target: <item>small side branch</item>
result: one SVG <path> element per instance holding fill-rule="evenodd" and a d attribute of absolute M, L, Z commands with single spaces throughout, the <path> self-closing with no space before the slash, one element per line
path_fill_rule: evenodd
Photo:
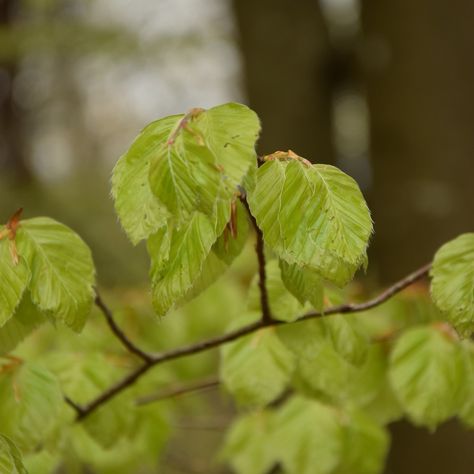
<path fill-rule="evenodd" d="M 145 405 L 159 401 L 176 397 L 192 393 L 204 391 L 219 386 L 220 382 L 216 377 L 213 377 L 189 384 L 183 384 L 161 390 L 157 393 L 152 394 L 141 397 L 135 402 L 137 406 Z"/>
<path fill-rule="evenodd" d="M 391 286 L 374 298 L 363 303 L 355 304 L 347 304 L 333 307 L 321 312 L 312 312 L 304 315 L 292 322 L 287 322 L 272 320 L 268 323 L 262 319 L 258 321 L 226 334 L 190 345 L 152 356 L 133 371 L 101 394 L 87 405 L 78 410 L 77 421 L 82 420 L 111 399 L 134 384 L 140 378 L 153 367 L 162 363 L 209 350 L 231 342 L 266 327 L 293 323 L 335 314 L 345 314 L 365 311 L 380 305 L 410 285 L 428 275 L 432 264 L 427 264 Z"/>
<path fill-rule="evenodd" d="M 154 357 L 152 355 L 148 354 L 139 348 L 133 343 L 130 340 L 118 326 L 113 317 L 113 313 L 104 302 L 96 289 L 96 295 L 95 302 L 96 306 L 100 309 L 104 316 L 107 322 L 109 327 L 113 333 L 122 344 L 129 352 L 134 354 L 143 360 L 147 362 L 151 361 Z"/>
<path fill-rule="evenodd" d="M 241 201 L 246 209 L 256 233 L 256 243 L 255 247 L 258 260 L 258 264 L 259 280 L 258 284 L 260 293 L 260 299 L 262 315 L 262 322 L 266 325 L 271 325 L 274 320 L 271 311 L 269 301 L 268 292 L 266 286 L 266 265 L 264 249 L 264 243 L 263 234 L 250 210 L 248 203 L 245 197 L 241 197 Z"/>

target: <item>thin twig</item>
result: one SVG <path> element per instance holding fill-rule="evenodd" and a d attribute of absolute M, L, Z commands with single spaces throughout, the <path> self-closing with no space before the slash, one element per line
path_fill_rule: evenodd
<path fill-rule="evenodd" d="M 140 406 L 163 400 L 180 396 L 217 387 L 220 383 L 219 378 L 213 377 L 188 384 L 182 384 L 177 386 L 165 388 L 157 393 L 152 394 L 141 397 L 136 401 L 136 405 Z"/>
<path fill-rule="evenodd" d="M 95 304 L 101 311 L 105 317 L 109 327 L 113 333 L 120 341 L 125 348 L 130 352 L 136 355 L 140 358 L 146 362 L 151 362 L 154 356 L 145 352 L 139 348 L 132 342 L 130 340 L 118 326 L 113 317 L 113 313 L 104 302 L 96 288 L 96 293 Z"/>
<path fill-rule="evenodd" d="M 77 415 L 78 416 L 79 416 L 83 413 L 84 409 L 83 407 L 82 407 L 67 396 L 64 396 L 64 400 L 72 409 L 76 411 Z"/>
<path fill-rule="evenodd" d="M 223 335 L 180 348 L 154 355 L 151 360 L 146 361 L 132 372 L 106 390 L 95 399 L 81 409 L 76 418 L 78 421 L 84 419 L 102 405 L 129 387 L 153 367 L 168 361 L 195 354 L 229 343 L 267 326 L 290 324 L 294 323 L 273 320 L 270 324 L 261 320 Z M 293 322 L 298 322 L 330 315 L 362 312 L 380 305 L 416 281 L 426 276 L 432 265 L 428 264 L 399 281 L 374 298 L 364 303 L 354 304 L 347 304 L 333 307 L 321 312 L 313 312 L 305 314 Z"/>
<path fill-rule="evenodd" d="M 266 265 L 264 249 L 264 243 L 263 234 L 250 210 L 250 208 L 246 198 L 242 195 L 241 201 L 246 209 L 256 233 L 256 243 L 255 247 L 258 260 L 259 283 L 258 282 L 262 315 L 262 322 L 266 325 L 271 325 L 274 320 L 271 312 L 266 284 Z"/>

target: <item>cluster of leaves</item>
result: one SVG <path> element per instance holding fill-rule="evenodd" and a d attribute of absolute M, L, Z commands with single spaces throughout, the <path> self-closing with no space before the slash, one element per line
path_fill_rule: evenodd
<path fill-rule="evenodd" d="M 396 298 L 363 313 L 328 311 L 334 302 L 344 302 L 344 288 L 359 268 L 367 265 L 366 251 L 373 228 L 370 213 L 356 182 L 334 166 L 313 164 L 291 151 L 274 153 L 257 160 L 254 149 L 261 128 L 256 114 L 241 104 L 226 104 L 206 110 L 193 108 L 188 114 L 163 118 L 146 127 L 113 170 L 112 191 L 120 222 L 134 245 L 145 239 L 151 263 L 150 272 L 154 313 L 161 317 L 175 309 L 182 312 L 173 330 L 184 333 L 182 341 L 148 321 L 135 336 L 144 345 L 163 348 L 163 341 L 176 344 L 190 339 L 186 327 L 193 327 L 192 335 L 253 324 L 255 329 L 221 347 L 220 380 L 242 411 L 230 430 L 220 456 L 239 473 L 266 473 L 278 465 L 287 473 L 366 474 L 381 472 L 389 443 L 385 425 L 406 415 L 414 424 L 432 428 L 456 415 L 468 426 L 474 426 L 474 344 L 469 340 L 474 330 L 474 234 L 465 234 L 444 245 L 435 255 L 431 272 L 431 299 L 422 291 L 403 299 Z M 164 412 L 156 405 L 137 406 L 137 397 L 177 377 L 193 378 L 216 370 L 213 359 L 201 360 L 200 365 L 174 363 L 121 391 L 77 424 L 74 414 L 118 380 L 141 367 L 134 354 L 125 353 L 95 321 L 88 324 L 79 343 L 69 335 L 57 336 L 62 329 L 11 355 L 16 345 L 43 321 L 82 331 L 93 302 L 94 268 L 90 252 L 80 238 L 68 228 L 48 218 L 21 220 L 16 213 L 0 231 L 0 357 L 0 472 L 26 472 L 21 455 L 30 472 L 51 472 L 59 463 L 76 470 L 87 463 L 98 472 L 133 472 L 138 466 L 153 462 L 166 437 L 172 410 Z M 246 246 L 250 220 L 267 250 L 258 254 L 260 266 L 243 305 L 240 293 L 230 311 L 228 295 L 218 297 L 211 287 L 199 299 L 190 302 L 219 278 Z M 185 318 L 188 307 L 197 315 Z"/>

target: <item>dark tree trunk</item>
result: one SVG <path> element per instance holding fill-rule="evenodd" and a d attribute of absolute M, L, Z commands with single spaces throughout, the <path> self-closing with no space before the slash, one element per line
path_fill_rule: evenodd
<path fill-rule="evenodd" d="M 311 160 L 328 163 L 333 161 L 334 155 L 331 137 L 331 77 L 329 64 L 330 54 L 328 37 L 323 16 L 316 0 L 233 0 L 240 36 L 240 44 L 243 57 L 245 87 L 251 107 L 255 109 L 262 121 L 263 132 L 259 145 L 259 152 L 264 155 L 277 150 L 293 149 L 297 153 Z"/>
<path fill-rule="evenodd" d="M 13 91 L 14 82 L 18 71 L 18 65 L 16 61 L 12 60 L 7 61 L 0 61 L 0 172 L 2 176 L 6 175 L 22 183 L 29 182 L 31 178 L 31 173 L 26 161 L 24 145 L 21 112 L 16 106 Z M 18 1 L 14 0 L 0 0 L 0 24 L 1 28 L 7 28 L 14 22 L 16 11 L 18 7 Z"/>

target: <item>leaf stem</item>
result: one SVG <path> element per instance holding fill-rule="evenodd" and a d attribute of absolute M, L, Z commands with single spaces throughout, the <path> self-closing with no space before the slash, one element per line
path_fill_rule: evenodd
<path fill-rule="evenodd" d="M 268 323 L 262 319 L 236 330 L 220 336 L 151 356 L 133 371 L 110 387 L 84 407 L 78 407 L 76 420 L 81 421 L 118 394 L 130 387 L 153 367 L 169 361 L 206 351 L 234 341 L 267 326 L 290 324 L 316 318 L 329 316 L 335 314 L 345 314 L 365 311 L 380 305 L 415 282 L 427 276 L 431 268 L 431 264 L 427 264 L 395 283 L 377 296 L 363 303 L 355 304 L 346 304 L 333 307 L 321 312 L 313 312 L 305 314 L 291 323 L 282 321 L 272 320 Z"/>

